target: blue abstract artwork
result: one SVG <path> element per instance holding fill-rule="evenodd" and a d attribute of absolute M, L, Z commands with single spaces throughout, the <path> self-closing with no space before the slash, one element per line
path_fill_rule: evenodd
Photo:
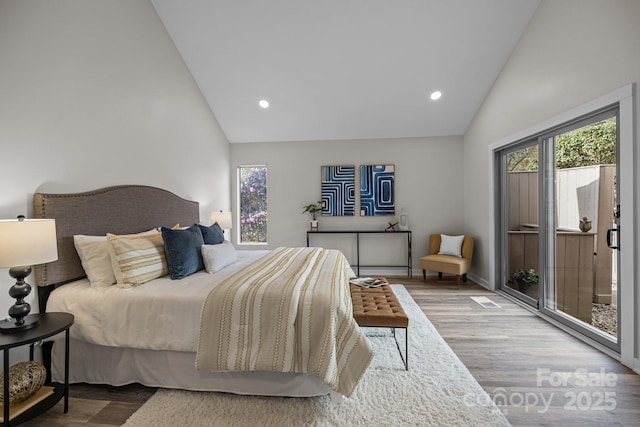
<path fill-rule="evenodd" d="M 395 176 L 394 165 L 362 165 L 360 178 L 361 182 L 361 187 L 360 191 L 361 199 L 361 216 L 386 215 L 395 215 L 394 186 Z"/>
<path fill-rule="evenodd" d="M 345 165 L 341 166 L 322 166 L 321 171 L 321 187 L 323 207 L 322 211 L 322 215 L 329 216 L 353 216 L 355 209 L 355 166 L 351 165 Z"/>

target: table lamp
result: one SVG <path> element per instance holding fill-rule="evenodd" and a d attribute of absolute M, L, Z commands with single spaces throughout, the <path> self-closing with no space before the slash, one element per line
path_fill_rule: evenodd
<path fill-rule="evenodd" d="M 232 229 L 232 217 L 231 212 L 226 212 L 220 211 L 218 212 L 213 212 L 211 215 L 211 223 L 214 224 L 217 222 L 223 231 L 227 229 Z"/>
<path fill-rule="evenodd" d="M 10 267 L 9 275 L 16 279 L 16 283 L 9 289 L 9 295 L 17 300 L 8 312 L 11 318 L 0 322 L 0 333 L 11 333 L 33 328 L 38 322 L 38 315 L 29 315 L 31 307 L 24 299 L 31 293 L 31 287 L 24 279 L 31 274 L 32 265 L 41 264 L 57 260 L 57 245 L 55 219 L 25 219 L 23 215 L 14 220 L 0 220 L 0 267 Z"/>

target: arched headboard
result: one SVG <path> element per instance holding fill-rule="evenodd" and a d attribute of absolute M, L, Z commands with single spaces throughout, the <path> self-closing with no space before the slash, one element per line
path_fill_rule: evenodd
<path fill-rule="evenodd" d="M 64 194 L 50 194 L 38 193 L 34 194 L 34 218 L 55 218 L 58 247 L 58 260 L 35 267 L 37 286 L 57 285 L 82 278 L 85 274 L 74 246 L 73 236 L 77 234 L 90 235 L 105 235 L 106 233 L 125 234 L 137 233 L 161 226 L 171 227 L 177 224 L 188 226 L 199 222 L 199 202 L 186 200 L 168 191 L 150 186 L 132 185 L 123 185 L 104 188 L 88 192 Z"/>

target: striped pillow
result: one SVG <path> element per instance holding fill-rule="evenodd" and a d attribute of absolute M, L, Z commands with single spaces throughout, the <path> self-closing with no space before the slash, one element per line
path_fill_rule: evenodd
<path fill-rule="evenodd" d="M 132 235 L 115 235 L 107 232 L 107 239 L 114 273 L 119 287 L 126 288 L 135 286 L 168 274 L 168 268 L 165 255 L 162 234 L 156 230 Z"/>

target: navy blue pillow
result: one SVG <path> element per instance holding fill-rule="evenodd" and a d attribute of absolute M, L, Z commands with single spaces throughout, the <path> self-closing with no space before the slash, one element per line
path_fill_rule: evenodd
<path fill-rule="evenodd" d="M 209 245 L 213 245 L 222 243 L 225 239 L 224 237 L 224 233 L 219 224 L 217 222 L 209 227 L 203 226 L 198 224 L 199 227 L 202 233 L 203 238 L 205 244 Z"/>
<path fill-rule="evenodd" d="M 171 279 L 180 279 L 188 276 L 204 268 L 203 259 L 201 253 L 201 247 L 204 243 L 202 233 L 199 227 L 195 225 L 183 230 L 162 227 L 161 230 L 163 239 L 166 258 Z"/>

